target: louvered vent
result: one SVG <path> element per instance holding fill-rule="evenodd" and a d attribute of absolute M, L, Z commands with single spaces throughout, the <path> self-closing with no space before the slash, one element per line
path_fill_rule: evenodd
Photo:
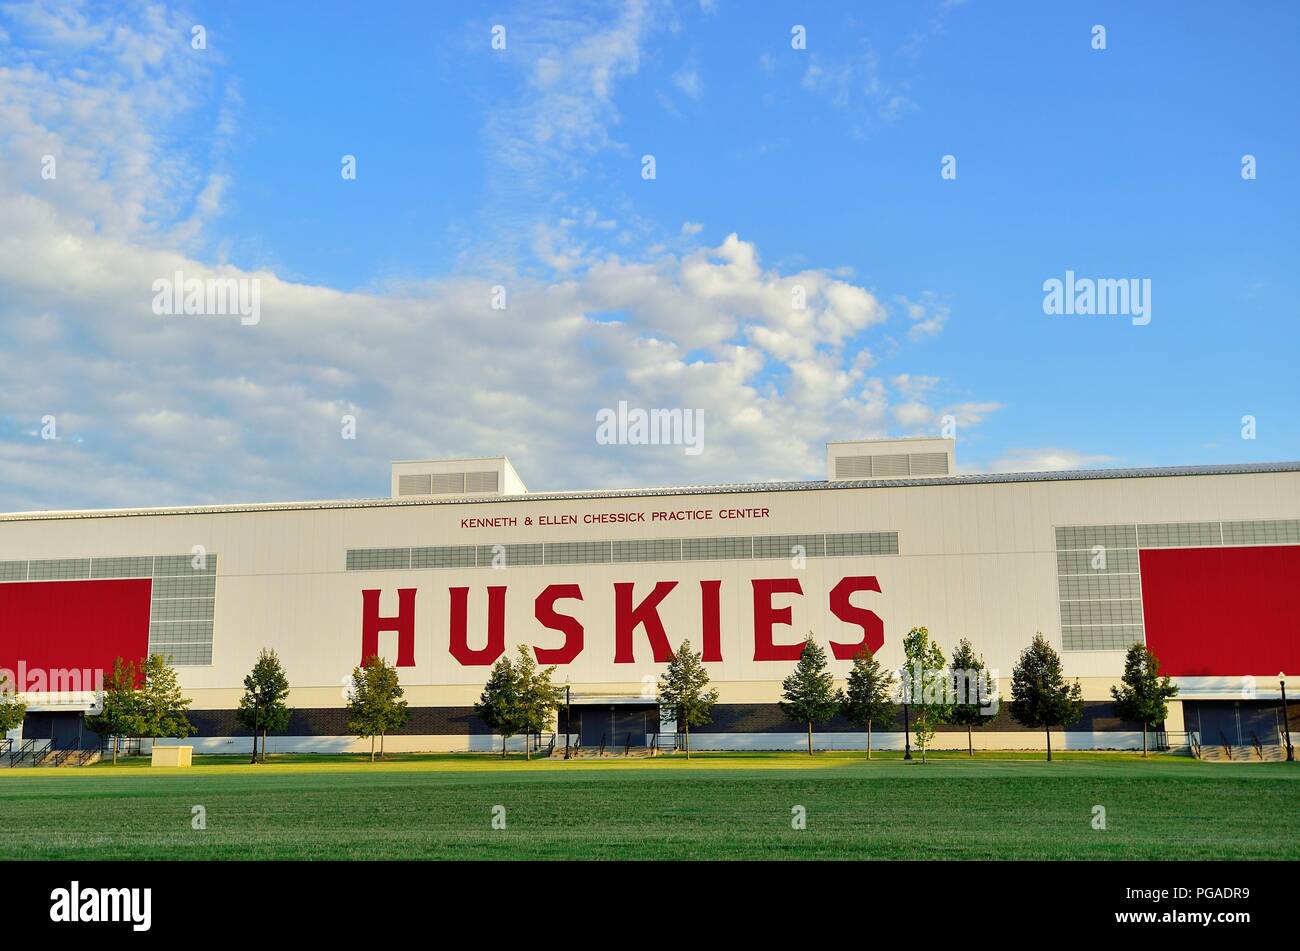
<path fill-rule="evenodd" d="M 465 490 L 465 473 L 460 471 L 455 473 L 431 474 L 431 493 L 436 494 L 463 494 Z"/>
<path fill-rule="evenodd" d="M 495 493 L 499 491 L 499 474 L 495 471 L 483 471 L 479 472 L 465 472 L 465 486 L 464 491 L 468 494 Z"/>
<path fill-rule="evenodd" d="M 835 479 L 870 479 L 903 478 L 922 476 L 940 476 L 949 474 L 948 457 L 946 453 L 926 453 L 840 456 L 835 458 Z"/>
<path fill-rule="evenodd" d="M 399 475 L 398 496 L 419 495 L 426 495 L 431 493 L 431 478 L 429 474 Z"/>

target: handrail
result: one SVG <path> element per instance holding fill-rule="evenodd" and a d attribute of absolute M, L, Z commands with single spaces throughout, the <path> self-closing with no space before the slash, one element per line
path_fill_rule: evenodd
<path fill-rule="evenodd" d="M 1199 741 L 1199 737 L 1196 731 L 1188 731 L 1187 733 L 1189 744 L 1195 758 L 1201 759 L 1201 747 Z"/>
<path fill-rule="evenodd" d="M 598 754 L 598 756 L 603 756 L 605 751 L 606 743 L 606 734 L 603 733 Z"/>
<path fill-rule="evenodd" d="M 1223 748 L 1228 759 L 1232 760 L 1231 746 L 1225 734 L 1220 729 L 1220 736 Z"/>
<path fill-rule="evenodd" d="M 626 737 L 624 752 L 624 757 L 630 755 L 630 750 L 632 734 L 629 730 Z"/>
<path fill-rule="evenodd" d="M 1252 730 L 1251 737 L 1252 744 L 1258 757 L 1263 760 L 1262 746 L 1256 734 Z"/>

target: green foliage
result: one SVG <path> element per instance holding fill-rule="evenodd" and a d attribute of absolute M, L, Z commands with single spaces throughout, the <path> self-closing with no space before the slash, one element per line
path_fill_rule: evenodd
<path fill-rule="evenodd" d="M 1167 716 L 1169 699 L 1177 695 L 1179 688 L 1173 684 L 1168 676 L 1160 677 L 1159 672 L 1159 660 L 1143 643 L 1134 643 L 1126 653 L 1124 673 L 1121 686 L 1111 688 L 1112 695 L 1116 702 L 1116 713 L 1124 719 L 1143 723 L 1143 749 L 1145 755 L 1147 742 L 1146 734 L 1149 726 L 1164 722 Z"/>
<path fill-rule="evenodd" d="M 191 701 L 182 694 L 177 679 L 177 672 L 162 655 L 152 654 L 145 659 L 142 670 L 142 682 L 136 698 L 140 720 L 138 734 L 145 737 L 164 737 L 185 738 L 196 732 L 187 715 Z"/>
<path fill-rule="evenodd" d="M 236 712 L 237 721 L 251 732 L 254 738 L 254 756 L 256 756 L 258 734 L 276 733 L 286 728 L 292 714 L 285 702 L 290 691 L 287 676 L 275 651 L 263 649 L 259 654 L 252 670 L 244 679 L 245 690 Z M 266 751 L 264 742 L 262 754 L 264 760 Z"/>
<path fill-rule="evenodd" d="M 505 756 L 506 740 L 519 731 L 519 683 L 517 673 L 508 656 L 503 655 L 493 666 L 479 700 L 474 707 L 474 713 L 491 729 L 502 736 L 502 755 Z"/>
<path fill-rule="evenodd" d="M 892 672 L 884 669 L 874 657 L 869 647 L 864 644 L 855 657 L 847 681 L 847 687 L 842 704 L 842 713 L 849 722 L 868 731 L 868 755 L 870 755 L 870 737 L 873 726 L 891 724 L 896 716 L 897 706 L 893 699 L 897 688 L 897 683 Z"/>
<path fill-rule="evenodd" d="M 1067 683 L 1063 675 L 1060 658 L 1043 636 L 1038 633 L 1029 647 L 1023 651 L 1013 672 L 1011 713 L 1015 720 L 1026 727 L 1040 727 L 1047 731 L 1048 759 L 1051 760 L 1050 731 L 1052 726 L 1063 727 L 1077 721 L 1082 714 L 1083 704 L 1079 682 Z"/>
<path fill-rule="evenodd" d="M 526 645 L 518 645 L 519 658 L 515 666 L 517 685 L 518 730 L 527 736 L 544 731 L 553 721 L 558 706 L 563 702 L 564 688 L 553 684 L 552 680 L 556 667 L 538 668 L 531 649 Z M 529 754 L 528 741 L 525 742 L 525 753 Z"/>
<path fill-rule="evenodd" d="M 692 652 L 689 640 L 684 640 L 658 682 L 657 702 L 663 711 L 667 711 L 676 722 L 678 730 L 684 731 L 686 738 L 686 756 L 690 757 L 689 735 L 691 726 L 705 726 L 711 721 L 711 711 L 718 698 L 717 689 L 707 689 L 710 679 L 698 652 Z"/>
<path fill-rule="evenodd" d="M 120 657 L 114 659 L 113 669 L 105 681 L 100 713 L 86 718 L 85 723 L 88 728 L 99 735 L 113 738 L 113 761 L 116 765 L 121 737 L 143 735 L 144 723 L 136 687 L 137 674 L 135 664 Z"/>
<path fill-rule="evenodd" d="M 833 687 L 833 678 L 827 667 L 826 652 L 814 641 L 811 631 L 804 643 L 798 664 L 793 672 L 783 682 L 783 700 L 779 707 L 787 718 L 806 723 L 808 728 L 808 752 L 812 754 L 812 729 L 814 724 L 831 719 L 842 706 L 842 695 Z"/>
<path fill-rule="evenodd" d="M 991 681 L 983 659 L 976 655 L 969 640 L 964 638 L 959 641 L 950 663 L 950 678 L 954 686 L 953 703 L 949 722 L 958 725 L 979 726 L 996 716 L 996 712 L 986 712 L 996 697 L 996 685 Z"/>
<path fill-rule="evenodd" d="M 365 659 L 362 666 L 354 669 L 348 699 L 348 728 L 355 736 L 372 739 L 371 760 L 375 759 L 374 738 L 379 736 L 380 742 L 379 756 L 383 757 L 383 740 L 387 733 L 400 728 L 406 723 L 410 715 L 396 668 L 390 665 L 381 656 L 375 655 Z"/>
<path fill-rule="evenodd" d="M 951 683 L 948 677 L 945 658 L 937 643 L 931 640 L 927 627 L 913 627 L 904 639 L 906 666 L 902 673 L 902 685 L 905 702 L 909 705 L 913 731 L 925 762 L 927 747 L 936 734 L 938 725 L 949 720 L 954 709 Z"/>
<path fill-rule="evenodd" d="M 23 723 L 26 711 L 26 705 L 18 701 L 16 694 L 16 690 L 7 673 L 0 672 L 0 739 L 9 731 L 17 728 Z"/>

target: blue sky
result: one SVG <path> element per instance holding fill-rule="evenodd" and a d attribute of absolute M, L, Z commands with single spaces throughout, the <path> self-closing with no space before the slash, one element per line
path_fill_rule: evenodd
<path fill-rule="evenodd" d="M 825 439 L 934 433 L 945 414 L 957 418 L 959 463 L 970 470 L 1185 464 L 1298 458 L 1297 310 L 1293 290 L 1300 204 L 1295 4 L 1159 6 L 1155 3 L 692 3 L 386 4 L 376 10 L 341 4 L 7 4 L 0 9 L 0 248 L 0 509 L 383 495 L 389 458 L 509 452 L 532 489 L 818 477 Z M 149 311 L 151 281 L 179 270 L 261 280 L 262 320 L 162 318 Z M 707 451 L 596 445 L 594 412 L 622 400 L 646 407 L 704 407 Z M 1045 315 L 1043 282 L 1070 270 L 1082 277 L 1150 279 L 1151 318 Z M 792 284 L 809 289 L 810 311 L 785 313 Z M 508 289 L 504 313 L 482 306 L 493 284 Z M 340 438 L 342 416 L 357 418 L 357 439 Z M 339 175 L 343 155 L 356 156 L 355 182 Z M 1258 178 L 1242 180 L 1244 154 L 1256 156 Z M 40 177 L 45 155 L 59 160 L 57 179 Z M 1241 439 L 1242 416 L 1256 417 L 1257 438 Z M 492 26 L 505 26 L 506 50 L 491 49 Z M 956 179 L 940 177 L 942 156 L 956 157 Z M 806 49 L 791 48 L 793 25 L 806 27 Z M 192 49 L 192 25 L 205 27 L 206 49 Z M 655 156 L 656 179 L 641 178 L 644 154 Z M 1105 26 L 1106 50 L 1092 49 L 1093 26 Z M 57 420 L 57 439 L 40 438 L 45 416 Z"/>

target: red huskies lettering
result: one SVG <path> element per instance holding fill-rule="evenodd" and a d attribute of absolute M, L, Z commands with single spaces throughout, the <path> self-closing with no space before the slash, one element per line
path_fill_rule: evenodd
<path fill-rule="evenodd" d="M 471 649 L 468 645 L 467 619 L 468 587 L 454 587 L 449 589 L 451 598 L 449 651 L 462 666 L 490 666 L 504 653 L 505 638 L 504 634 L 506 586 L 488 586 L 488 605 L 487 644 L 480 650 Z"/>
<path fill-rule="evenodd" d="M 370 657 L 379 655 L 379 633 L 394 631 L 398 633 L 398 651 L 396 667 L 415 667 L 414 650 L 414 636 L 415 606 L 417 589 L 413 588 L 398 589 L 399 608 L 397 617 L 384 617 L 379 614 L 380 589 L 363 589 L 362 650 L 362 664 Z"/>
<path fill-rule="evenodd" d="M 661 618 L 658 613 L 658 606 L 665 596 L 676 587 L 677 581 L 658 582 L 651 593 L 640 604 L 633 607 L 632 602 L 634 583 L 618 583 L 614 584 L 616 599 L 615 628 L 615 663 L 634 663 L 633 634 L 637 626 L 643 625 L 651 645 L 653 658 L 656 663 L 669 663 L 673 658 L 673 653 Z"/>
<path fill-rule="evenodd" d="M 558 648 L 533 647 L 536 658 L 539 664 L 566 664 L 572 662 L 583 649 L 584 639 L 583 625 L 574 617 L 556 612 L 553 607 L 556 600 L 565 599 L 583 600 L 580 586 L 576 584 L 551 584 L 535 600 L 535 617 L 544 627 L 564 633 L 566 637 L 564 644 Z"/>
<path fill-rule="evenodd" d="M 688 621 L 689 629 L 668 631 L 660 614 L 660 605 L 679 584 L 675 581 L 659 581 L 640 602 L 635 602 L 635 582 L 614 582 L 613 663 L 635 664 L 634 640 L 638 628 L 643 628 L 654 664 L 671 662 L 675 643 L 698 637 L 703 662 L 722 663 L 722 581 L 700 580 L 698 623 Z M 468 619 L 469 586 L 449 587 L 448 651 L 464 667 L 490 666 L 505 653 L 506 585 L 487 586 L 486 639 L 482 647 L 471 647 Z M 775 644 L 776 627 L 793 625 L 793 605 L 773 603 L 779 595 L 804 596 L 799 578 L 751 579 L 755 662 L 797 662 L 803 641 Z M 585 601 L 578 583 L 547 585 L 534 600 L 534 618 L 541 628 L 564 635 L 560 646 L 532 646 L 540 664 L 568 665 L 574 662 L 585 648 L 585 626 L 579 616 L 557 610 L 556 601 Z M 876 576 L 851 576 L 842 579 L 829 591 L 828 610 L 836 620 L 860 628 L 862 637 L 852 644 L 829 640 L 834 659 L 850 660 L 865 646 L 877 653 L 884 644 L 884 623 L 876 612 L 851 602 L 855 593 L 883 591 Z M 390 631 L 398 633 L 397 667 L 415 667 L 415 617 L 417 588 L 398 588 L 398 615 L 380 616 L 380 590 L 363 589 L 362 653 L 364 658 L 379 653 L 379 634 Z"/>

